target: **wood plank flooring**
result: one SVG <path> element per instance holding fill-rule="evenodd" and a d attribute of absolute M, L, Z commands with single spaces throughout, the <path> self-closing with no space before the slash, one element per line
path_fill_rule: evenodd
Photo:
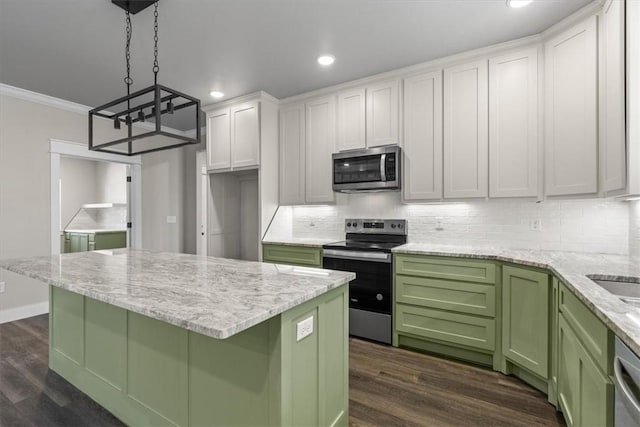
<path fill-rule="evenodd" d="M 350 338 L 350 426 L 357 426 L 563 426 L 564 421 L 542 394 L 516 379 L 483 369 L 408 351 L 379 345 Z M 0 426 L 122 426 L 121 422 L 54 372 L 48 369 L 48 316 L 44 315 L 0 325 Z"/>

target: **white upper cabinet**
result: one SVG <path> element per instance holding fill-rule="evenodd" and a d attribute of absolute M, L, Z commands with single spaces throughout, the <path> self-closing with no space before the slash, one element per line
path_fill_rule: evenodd
<path fill-rule="evenodd" d="M 207 168 L 211 171 L 217 171 L 252 168 L 259 165 L 260 130 L 259 107 L 259 101 L 251 101 L 207 112 Z"/>
<path fill-rule="evenodd" d="M 231 142 L 230 119 L 230 108 L 224 108 L 213 111 L 207 113 L 207 170 L 229 169 L 231 165 Z"/>
<path fill-rule="evenodd" d="M 306 102 L 306 136 L 305 140 L 306 160 L 306 175 L 305 199 L 307 203 L 334 203 L 334 193 L 332 187 L 332 154 L 336 149 L 336 96 L 327 96 Z"/>
<path fill-rule="evenodd" d="M 624 2 L 620 0 L 608 0 L 605 4 L 602 15 L 600 34 L 602 38 L 603 51 L 600 56 L 600 164 L 602 183 L 602 190 L 606 192 L 624 189 L 626 185 L 625 118 L 625 45 Z"/>
<path fill-rule="evenodd" d="M 489 61 L 489 191 L 490 197 L 534 197 L 538 195 L 538 75 L 538 48 L 532 48 L 514 53 L 492 58 Z"/>
<path fill-rule="evenodd" d="M 444 69 L 444 198 L 463 198 L 486 197 L 488 184 L 488 91 L 487 60 L 481 60 Z"/>
<path fill-rule="evenodd" d="M 231 164 L 232 168 L 241 168 L 259 165 L 259 145 L 260 141 L 259 118 L 259 102 L 253 101 L 231 107 L 231 137 L 232 145 Z"/>
<path fill-rule="evenodd" d="M 410 77 L 404 80 L 404 151 L 403 163 L 404 173 L 404 201 L 413 201 L 441 199 L 443 195 L 442 172 L 443 158 L 442 149 L 443 141 L 442 118 L 442 71 L 438 70 Z"/>
<path fill-rule="evenodd" d="M 339 151 L 366 148 L 365 118 L 366 113 L 365 102 L 365 88 L 359 88 L 342 92 L 338 96 L 338 133 L 337 142 Z"/>
<path fill-rule="evenodd" d="M 280 114 L 280 204 L 283 205 L 305 204 L 305 104 L 297 104 L 281 108 Z"/>
<path fill-rule="evenodd" d="M 397 144 L 399 141 L 399 108 L 398 93 L 399 81 L 394 79 L 367 86 L 366 91 L 366 137 L 367 147 L 373 147 L 391 144 Z"/>
<path fill-rule="evenodd" d="M 598 127 L 598 116 L 597 93 L 598 89 L 597 68 L 597 17 L 593 16 L 545 43 L 545 193 L 549 196 L 593 193 L 597 193 L 598 171 L 597 157 Z"/>

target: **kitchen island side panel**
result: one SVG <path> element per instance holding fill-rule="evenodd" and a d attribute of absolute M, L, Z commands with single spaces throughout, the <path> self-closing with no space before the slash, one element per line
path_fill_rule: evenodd
<path fill-rule="evenodd" d="M 339 287 L 227 339 L 215 339 L 58 288 L 50 286 L 50 367 L 124 422 L 131 425 L 297 425 L 301 422 L 316 425 L 346 425 L 348 420 L 348 286 Z M 313 315 L 314 333 L 298 341 L 296 335 L 298 322 Z"/>

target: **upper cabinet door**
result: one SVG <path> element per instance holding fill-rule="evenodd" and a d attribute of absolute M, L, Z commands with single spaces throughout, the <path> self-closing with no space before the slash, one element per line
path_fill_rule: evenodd
<path fill-rule="evenodd" d="M 397 144 L 399 141 L 399 110 L 398 91 L 399 81 L 394 79 L 366 87 L 366 135 L 367 147 L 372 147 L 391 144 Z"/>
<path fill-rule="evenodd" d="M 230 114 L 231 114 L 232 168 L 239 168 L 259 165 L 259 145 L 260 141 L 259 120 L 259 104 L 258 100 L 231 107 Z"/>
<path fill-rule="evenodd" d="M 488 93 L 487 64 L 486 60 L 482 60 L 444 69 L 444 198 L 461 198 L 486 197 L 488 184 Z"/>
<path fill-rule="evenodd" d="M 625 119 L 625 39 L 624 35 L 625 27 L 625 2 L 620 0 L 609 0 L 605 5 L 602 13 L 601 32 L 603 51 L 600 57 L 600 165 L 602 181 L 602 188 L 605 192 L 624 189 L 626 185 Z"/>
<path fill-rule="evenodd" d="M 360 88 L 343 92 L 338 95 L 338 150 L 340 151 L 365 148 L 366 144 L 365 127 L 365 116 L 366 112 L 365 105 L 365 92 L 364 88 Z"/>
<path fill-rule="evenodd" d="M 545 193 L 549 196 L 593 193 L 597 192 L 598 173 L 597 156 L 597 106 L 597 17 L 593 16 L 545 43 Z"/>
<path fill-rule="evenodd" d="M 489 95 L 489 163 L 490 184 L 489 191 L 490 197 L 536 197 L 538 192 L 538 48 L 533 48 L 519 52 L 489 59 L 490 90 Z"/>
<path fill-rule="evenodd" d="M 408 201 L 441 199 L 443 194 L 442 175 L 442 83 L 442 70 L 426 73 L 411 77 L 404 80 L 404 112 L 403 116 L 404 124 L 404 199 Z"/>
<path fill-rule="evenodd" d="M 332 163 L 332 154 L 335 150 L 336 142 L 336 99 L 333 95 L 310 101 L 306 104 L 306 136 L 305 140 L 306 160 L 306 203 L 334 203 L 334 193 L 332 187 L 333 180 Z"/>
<path fill-rule="evenodd" d="M 280 205 L 286 205 L 305 204 L 305 199 L 305 108 L 304 104 L 299 104 L 283 108 L 280 112 Z"/>
<path fill-rule="evenodd" d="M 230 120 L 230 111 L 228 107 L 223 109 L 212 111 L 207 114 L 207 170 L 227 169 L 231 167 L 231 143 Z"/>

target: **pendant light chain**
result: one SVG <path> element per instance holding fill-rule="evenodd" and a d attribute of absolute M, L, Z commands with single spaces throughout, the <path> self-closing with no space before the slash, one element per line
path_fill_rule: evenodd
<path fill-rule="evenodd" d="M 132 25 L 129 11 L 126 11 L 126 43 L 125 48 L 126 70 L 126 76 L 124 79 L 124 81 L 127 86 L 127 94 L 130 95 L 130 86 L 132 85 L 133 81 L 130 76 L 130 45 L 132 34 Z"/>
<path fill-rule="evenodd" d="M 154 15 L 154 63 L 153 67 L 154 77 L 154 84 L 157 84 L 157 76 L 159 71 L 158 56 L 158 1 L 156 1 L 154 5 L 155 6 Z"/>

